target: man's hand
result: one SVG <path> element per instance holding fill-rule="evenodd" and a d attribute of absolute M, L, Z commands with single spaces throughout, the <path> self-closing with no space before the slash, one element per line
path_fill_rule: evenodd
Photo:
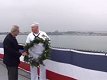
<path fill-rule="evenodd" d="M 22 55 L 24 56 L 28 55 L 27 52 L 23 52 Z"/>

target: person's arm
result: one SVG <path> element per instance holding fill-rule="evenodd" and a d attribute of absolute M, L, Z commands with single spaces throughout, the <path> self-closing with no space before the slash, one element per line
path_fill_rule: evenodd
<path fill-rule="evenodd" d="M 28 35 L 26 41 L 23 52 L 28 52 L 25 47 L 26 45 L 30 43 L 30 35 Z"/>
<path fill-rule="evenodd" d="M 28 43 L 30 43 L 30 33 L 27 37 L 26 41 L 26 45 Z"/>
<path fill-rule="evenodd" d="M 45 32 L 44 34 L 49 41 L 50 42 L 51 41 L 49 37 Z"/>

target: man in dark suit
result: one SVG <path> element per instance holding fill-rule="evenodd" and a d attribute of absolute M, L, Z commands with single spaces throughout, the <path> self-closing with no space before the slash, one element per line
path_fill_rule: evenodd
<path fill-rule="evenodd" d="M 18 66 L 20 62 L 20 59 L 19 59 L 21 55 L 26 55 L 26 53 L 21 53 L 20 54 L 19 49 L 21 46 L 19 46 L 17 41 L 16 38 L 16 37 L 19 33 L 19 27 L 17 25 L 13 25 L 13 26 L 10 33 L 6 36 L 3 42 L 4 52 L 4 56 L 3 61 L 6 66 L 8 73 L 8 80 L 18 80 Z"/>

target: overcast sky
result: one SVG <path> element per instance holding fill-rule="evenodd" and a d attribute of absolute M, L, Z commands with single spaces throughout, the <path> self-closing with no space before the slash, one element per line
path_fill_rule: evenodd
<path fill-rule="evenodd" d="M 107 0 L 0 0 L 0 31 L 9 31 L 11 27 L 11 25 L 16 24 L 18 24 L 20 27 L 21 31 L 30 31 L 30 24 L 32 24 L 34 22 L 39 22 L 41 30 L 46 31 L 53 31 L 57 30 L 62 31 L 74 30 L 79 31 L 107 31 Z"/>

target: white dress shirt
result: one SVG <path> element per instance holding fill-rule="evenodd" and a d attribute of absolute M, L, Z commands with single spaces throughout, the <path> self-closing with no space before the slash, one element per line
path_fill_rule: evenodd
<path fill-rule="evenodd" d="M 43 43 L 38 43 L 40 44 L 36 44 L 28 50 L 30 54 L 29 55 L 34 58 L 38 58 L 38 56 L 42 54 L 44 50 Z M 38 36 L 38 37 L 43 39 L 44 41 L 47 37 L 49 39 L 48 35 L 44 32 L 43 31 L 39 31 L 39 32 L 40 33 L 36 34 L 32 32 L 28 34 L 26 41 L 26 43 L 29 43 L 34 40 L 35 37 L 36 36 Z M 35 35 L 35 36 L 34 36 L 34 35 Z"/>

